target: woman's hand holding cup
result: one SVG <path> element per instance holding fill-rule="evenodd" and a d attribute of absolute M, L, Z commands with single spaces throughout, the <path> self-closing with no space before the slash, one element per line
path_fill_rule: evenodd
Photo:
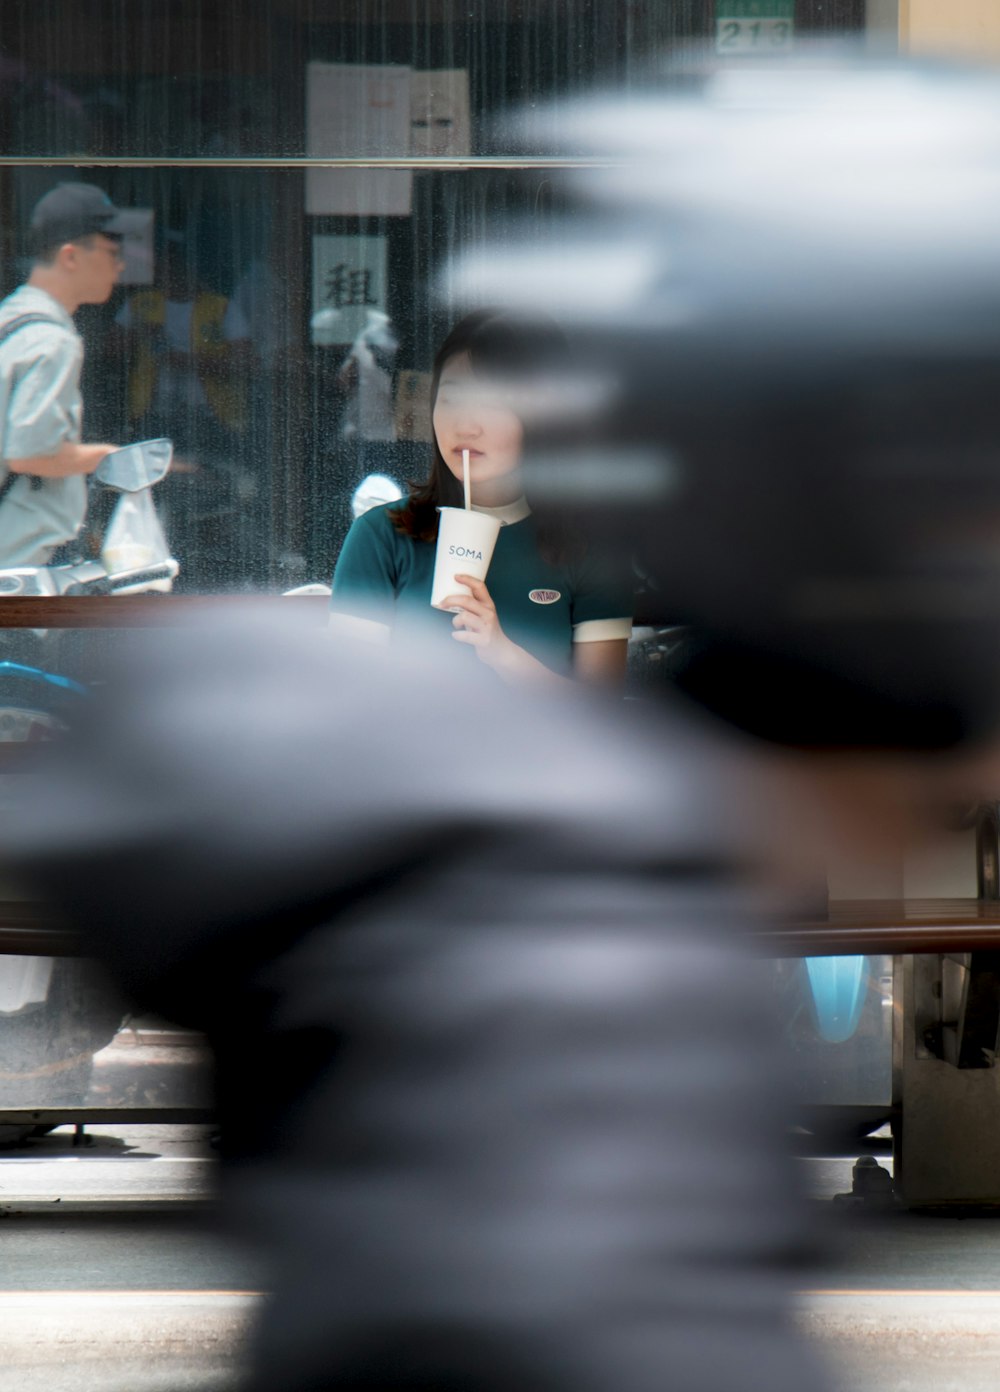
<path fill-rule="evenodd" d="M 441 607 L 456 611 L 453 620 L 453 638 L 457 641 L 475 647 L 478 657 L 488 665 L 498 670 L 510 664 L 521 651 L 505 634 L 499 622 L 495 606 L 484 581 L 468 574 L 458 574 L 454 578 L 469 589 L 469 595 L 459 594 L 448 596 Z"/>

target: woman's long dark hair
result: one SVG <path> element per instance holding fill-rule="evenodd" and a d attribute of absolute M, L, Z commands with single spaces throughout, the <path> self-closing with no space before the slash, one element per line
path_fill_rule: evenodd
<path fill-rule="evenodd" d="M 550 320 L 517 316 L 498 308 L 485 308 L 469 314 L 455 325 L 442 343 L 434 360 L 429 409 L 433 415 L 443 368 L 456 355 L 468 354 L 473 373 L 502 381 L 528 383 L 547 373 L 566 373 L 570 359 L 569 347 L 563 332 Z M 410 482 L 407 501 L 389 514 L 397 530 L 419 541 L 435 542 L 438 534 L 438 507 L 463 506 L 463 488 L 441 455 L 432 429 L 432 460 L 426 480 Z"/>

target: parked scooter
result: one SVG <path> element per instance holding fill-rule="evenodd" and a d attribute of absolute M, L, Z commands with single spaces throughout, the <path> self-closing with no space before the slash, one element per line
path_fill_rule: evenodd
<path fill-rule="evenodd" d="M 174 449 L 170 440 L 163 438 L 139 442 L 110 452 L 95 471 L 96 482 L 120 493 L 106 527 L 99 559 L 80 559 L 39 566 L 0 568 L 0 597 L 22 597 L 169 592 L 179 570 L 178 562 L 171 556 L 150 490 L 168 474 Z"/>
<path fill-rule="evenodd" d="M 78 1108 L 85 1102 L 90 1085 L 94 1054 L 111 1041 L 122 1022 L 126 1007 L 99 968 L 83 958 L 0 954 L 0 1109 Z M 75 680 L 17 662 L 0 659 L 0 741 L 6 744 L 58 740 L 72 728 L 75 713 L 89 697 L 88 688 Z M 53 1125 L 5 1124 L 0 1120 L 0 1145 L 14 1144 Z"/>
<path fill-rule="evenodd" d="M 0 1114 L 5 1109 L 76 1109 L 86 1104 L 95 1054 L 114 1038 L 127 1009 L 98 966 L 82 958 L 0 955 Z M 99 559 L 75 559 L 46 565 L 0 569 L 0 598 L 169 592 L 180 567 L 169 551 L 150 490 L 167 475 L 172 457 L 172 442 L 160 439 L 140 442 L 109 453 L 94 474 L 98 484 L 119 493 L 104 530 Z M 33 662 L 12 660 L 0 652 L 0 741 L 9 744 L 58 739 L 72 728 L 74 712 L 90 693 L 84 682 L 55 673 L 59 631 L 24 630 L 6 633 L 4 647 L 19 657 L 30 646 Z M 0 1144 L 10 1145 L 54 1124 L 50 1121 L 41 1126 L 0 1123 Z"/>

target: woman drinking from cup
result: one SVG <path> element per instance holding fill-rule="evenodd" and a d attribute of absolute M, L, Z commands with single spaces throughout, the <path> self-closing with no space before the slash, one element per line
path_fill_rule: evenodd
<path fill-rule="evenodd" d="M 482 310 L 465 317 L 444 340 L 435 360 L 430 393 L 435 448 L 428 477 L 403 501 L 372 508 L 353 522 L 333 574 L 333 613 L 365 621 L 372 635 L 384 636 L 404 625 L 434 621 L 458 643 L 473 647 L 478 657 L 509 684 L 552 683 L 568 678 L 620 683 L 624 678 L 632 605 L 630 585 L 617 580 L 569 534 L 539 527 L 525 498 L 521 470 L 525 428 L 511 400 L 511 385 L 566 372 L 569 354 L 563 336 L 554 325 L 526 324 L 499 310 Z M 460 532 L 447 538 L 454 577 L 453 592 L 432 597 L 437 559 L 439 580 L 445 558 L 437 556 L 441 508 L 461 531 L 462 518 L 450 514 L 464 505 L 480 516 L 464 544 Z M 484 517 L 497 523 L 492 558 L 482 537 Z M 461 565 L 465 554 L 482 563 Z"/>

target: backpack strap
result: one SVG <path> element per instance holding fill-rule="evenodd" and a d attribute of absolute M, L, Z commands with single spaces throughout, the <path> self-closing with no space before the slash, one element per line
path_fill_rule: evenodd
<path fill-rule="evenodd" d="M 13 318 L 0 328 L 0 346 L 17 331 L 31 324 L 42 323 L 52 324 L 58 327 L 58 321 L 49 316 L 38 313 L 26 313 Z M 7 476 L 0 488 L 0 505 L 21 475 L 8 471 Z"/>
<path fill-rule="evenodd" d="M 41 313 L 33 312 L 16 316 L 0 328 L 0 346 L 4 343 L 7 339 L 22 328 L 34 323 L 46 323 L 60 328 L 59 321 Z"/>

